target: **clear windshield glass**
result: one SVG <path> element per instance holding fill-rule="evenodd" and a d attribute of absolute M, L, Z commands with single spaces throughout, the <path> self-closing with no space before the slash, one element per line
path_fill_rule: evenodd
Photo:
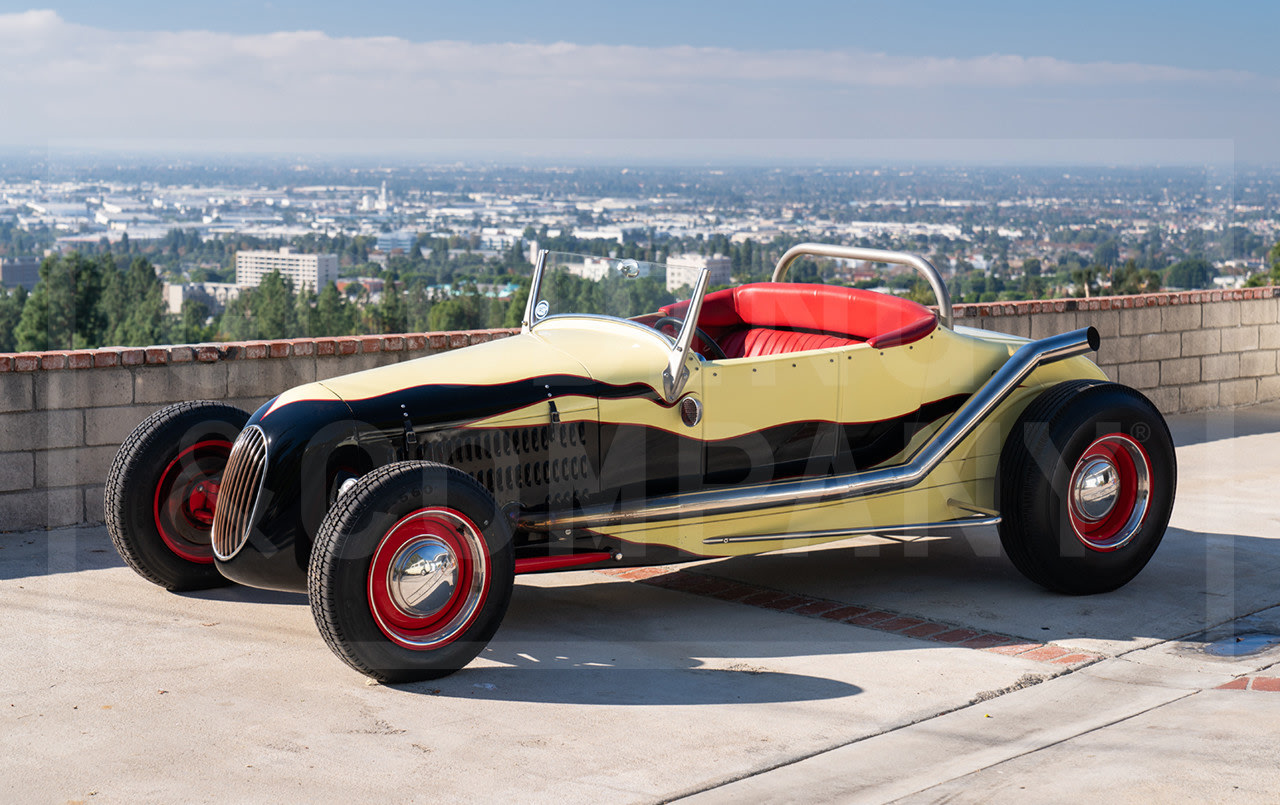
<path fill-rule="evenodd" d="M 531 326 L 555 316 L 599 316 L 628 320 L 657 329 L 673 338 L 682 325 L 687 305 L 676 304 L 687 299 L 704 269 L 679 267 L 674 270 L 663 264 L 634 260 L 550 252 L 546 257 L 542 272 L 537 281 L 537 294 L 533 304 Z"/>

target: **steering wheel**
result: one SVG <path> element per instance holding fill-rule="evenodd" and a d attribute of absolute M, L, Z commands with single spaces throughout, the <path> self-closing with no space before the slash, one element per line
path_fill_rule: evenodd
<path fill-rule="evenodd" d="M 727 355 L 715 341 L 703 331 L 695 326 L 695 335 L 703 344 L 708 357 L 713 360 L 727 359 Z M 677 332 L 684 322 L 676 317 L 664 316 L 654 322 L 652 327 L 661 332 L 666 325 L 674 325 Z"/>

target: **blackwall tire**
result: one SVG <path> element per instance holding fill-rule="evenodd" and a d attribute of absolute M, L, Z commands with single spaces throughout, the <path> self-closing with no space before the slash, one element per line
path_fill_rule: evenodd
<path fill-rule="evenodd" d="M 1013 428 L 1003 448 L 998 470 L 998 503 L 1002 516 L 999 532 L 1004 549 L 1016 567 L 1029 579 L 1057 592 L 1078 595 L 1108 592 L 1126 584 L 1146 566 L 1163 538 L 1173 504 L 1176 485 L 1176 458 L 1170 433 L 1162 416 L 1145 395 L 1121 385 L 1096 381 L 1069 381 L 1046 390 L 1029 405 Z"/>
<path fill-rule="evenodd" d="M 497 630 L 509 604 L 514 578 L 514 558 L 510 527 L 487 490 L 464 473 L 445 465 L 414 461 L 387 465 L 365 476 L 339 498 L 320 527 L 310 557 L 308 588 L 312 613 L 320 633 L 335 654 L 355 670 L 381 682 L 408 682 L 442 677 L 463 668 L 481 652 Z"/>
<path fill-rule="evenodd" d="M 215 567 L 211 541 L 212 521 L 219 483 L 232 444 L 250 417 L 240 409 L 217 402 L 197 401 L 171 405 L 149 416 L 124 440 L 113 461 L 104 489 L 104 514 L 110 537 L 123 560 L 142 577 L 171 591 L 206 589 L 231 583 Z"/>

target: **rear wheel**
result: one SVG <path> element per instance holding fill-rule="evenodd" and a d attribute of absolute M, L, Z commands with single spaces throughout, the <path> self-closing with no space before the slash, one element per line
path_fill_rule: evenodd
<path fill-rule="evenodd" d="M 211 542 L 212 524 L 223 471 L 233 442 L 250 416 L 244 411 L 224 404 L 199 400 L 169 406 L 148 417 L 124 441 L 114 459 L 105 487 L 104 510 L 108 531 L 121 557 L 141 576 L 172 591 L 208 588 L 230 583 L 215 568 Z"/>
<path fill-rule="evenodd" d="M 1127 583 L 1145 567 L 1163 537 L 1172 508 L 1176 483 L 1176 461 L 1172 439 L 1162 417 L 1145 395 L 1121 385 L 1092 381 L 1072 381 L 1052 387 L 1031 403 L 1013 428 L 1001 454 L 999 473 L 1000 538 L 1008 556 L 1024 575 L 1047 588 L 1070 594 L 1089 594 L 1113 590 Z"/>
<path fill-rule="evenodd" d="M 509 526 L 486 489 L 455 468 L 427 462 L 402 462 L 374 470 L 341 496 L 322 524 L 312 550 L 307 583 L 312 611 L 320 632 L 333 651 L 351 667 L 381 682 L 403 682 L 442 677 L 465 666 L 485 647 L 497 629 L 508 606 L 514 578 L 514 557 Z"/>

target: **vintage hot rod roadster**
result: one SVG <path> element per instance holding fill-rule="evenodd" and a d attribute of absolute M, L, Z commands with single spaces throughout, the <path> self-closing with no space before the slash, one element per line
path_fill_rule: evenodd
<path fill-rule="evenodd" d="M 445 675 L 471 662 L 499 628 L 516 573 L 666 563 L 814 545 L 860 534 L 911 534 L 957 526 L 996 525 L 1008 557 L 1031 581 L 1068 594 L 1099 593 L 1124 585 L 1146 565 L 1163 536 L 1173 502 L 1176 469 L 1172 441 L 1162 416 L 1142 394 L 1111 382 L 1085 355 L 1100 343 L 1093 327 L 1033 341 L 954 325 L 946 285 L 929 261 L 910 254 L 804 243 L 783 255 L 770 281 L 707 292 L 708 272 L 691 268 L 683 299 L 665 295 L 666 266 L 627 260 L 541 253 L 518 336 L 304 385 L 275 397 L 252 415 L 218 402 L 184 402 L 151 415 L 119 449 L 106 486 L 106 518 L 120 555 L 142 576 L 173 591 L 227 583 L 307 592 L 319 631 L 340 659 L 379 681 L 404 681 Z M 936 310 L 890 295 L 832 285 L 785 282 L 790 267 L 801 256 L 891 262 L 917 270 L 936 295 Z"/>

